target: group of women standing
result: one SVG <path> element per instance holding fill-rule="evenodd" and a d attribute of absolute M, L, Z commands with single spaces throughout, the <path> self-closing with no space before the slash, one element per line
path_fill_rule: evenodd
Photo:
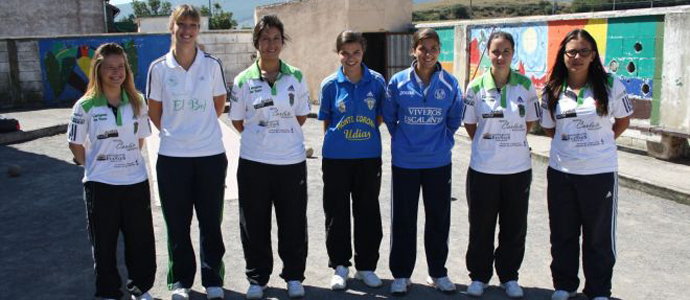
<path fill-rule="evenodd" d="M 379 196 L 382 170 L 380 125 L 384 122 L 391 136 L 392 169 L 390 269 L 394 278 L 389 289 L 394 296 L 406 295 L 416 260 L 417 220 L 420 189 L 425 207 L 424 243 L 429 275 L 427 283 L 445 294 L 457 291 L 446 270 L 451 212 L 451 155 L 455 134 L 463 121 L 473 144 L 466 187 L 470 232 L 466 261 L 471 281 L 466 292 L 481 297 L 495 269 L 506 294 L 513 299 L 525 296 L 518 282 L 518 272 L 524 256 L 530 186 L 532 177 L 530 151 L 526 136 L 537 120 L 553 140 L 548 171 L 548 204 L 550 219 L 554 300 L 572 298 L 578 289 L 579 239 L 582 232 L 583 267 L 587 280 L 583 292 L 592 299 L 609 299 L 615 254 L 615 229 L 617 198 L 617 162 L 615 140 L 626 128 L 632 107 L 621 82 L 602 68 L 595 40 L 584 30 L 572 30 L 562 42 L 540 105 L 532 81 L 510 68 L 516 43 L 508 32 L 493 32 L 486 45 L 492 69 L 470 83 L 463 98 L 457 80 L 437 63 L 442 44 L 435 30 L 426 28 L 413 34 L 412 67 L 394 75 L 387 84 L 383 76 L 362 64 L 367 44 L 361 33 L 344 30 L 335 41 L 341 67 L 321 83 L 319 119 L 323 121 L 323 203 L 329 268 L 335 269 L 330 288 L 345 290 L 352 262 L 351 217 L 354 221 L 354 277 L 372 288 L 383 285 L 376 273 L 382 230 Z M 149 299 L 156 269 L 153 230 L 146 167 L 140 151 L 144 138 L 151 134 L 149 118 L 159 130 L 161 140 L 156 169 L 163 215 L 166 220 L 169 262 L 167 280 L 173 299 L 188 299 L 197 267 L 189 227 L 195 211 L 199 225 L 201 277 L 208 299 L 223 299 L 224 249 L 221 227 L 227 161 L 217 118 L 222 114 L 227 94 L 221 62 L 198 47 L 200 13 L 190 5 L 180 5 L 171 15 L 172 50 L 149 66 L 146 96 L 137 93 L 124 50 L 116 44 L 102 44 L 93 57 L 87 93 L 76 103 L 68 131 L 69 146 L 78 162 L 85 166 L 84 193 L 96 278 L 96 296 L 108 300 L 122 297 L 115 253 L 119 231 L 124 235 L 129 280 L 126 286 L 133 299 Z M 287 38 L 277 16 L 263 16 L 253 30 L 253 44 L 259 55 L 258 60 L 234 79 L 229 117 L 242 138 L 237 174 L 240 228 L 248 282 L 247 299 L 262 299 L 272 271 L 271 222 L 273 205 L 278 225 L 278 252 L 283 264 L 281 274 L 291 298 L 302 297 L 307 254 L 307 174 L 302 128 L 310 109 L 307 85 L 301 71 L 279 59 Z M 498 247 L 494 249 L 496 220 L 499 224 Z"/>

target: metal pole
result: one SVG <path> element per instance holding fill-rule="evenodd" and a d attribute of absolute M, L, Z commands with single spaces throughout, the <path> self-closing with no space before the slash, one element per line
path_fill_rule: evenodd
<path fill-rule="evenodd" d="M 209 18 L 213 17 L 212 16 L 212 9 L 211 0 L 208 1 L 209 5 Z"/>
<path fill-rule="evenodd" d="M 554 0 L 552 2 L 552 15 L 554 15 L 556 10 L 556 1 Z"/>
<path fill-rule="evenodd" d="M 616 0 L 613 0 L 613 10 L 616 10 Z"/>

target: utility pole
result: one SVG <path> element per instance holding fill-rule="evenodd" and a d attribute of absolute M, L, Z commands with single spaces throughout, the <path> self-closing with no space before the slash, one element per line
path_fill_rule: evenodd
<path fill-rule="evenodd" d="M 208 7 L 209 9 L 209 20 L 212 16 L 212 9 L 211 0 L 208 1 L 209 5 Z"/>

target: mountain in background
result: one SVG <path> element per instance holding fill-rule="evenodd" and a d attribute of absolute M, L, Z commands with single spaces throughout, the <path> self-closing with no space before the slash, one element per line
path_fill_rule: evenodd
<path fill-rule="evenodd" d="M 240 28 L 245 27 L 253 27 L 254 23 L 254 10 L 256 6 L 285 2 L 285 0 L 253 0 L 249 1 L 239 0 L 224 0 L 214 1 L 211 2 L 213 3 L 217 2 L 221 4 L 224 10 L 232 12 L 234 18 L 238 23 Z M 198 7 L 202 6 L 208 6 L 209 0 L 167 0 L 171 2 L 173 7 L 183 3 L 188 3 Z M 130 3 L 115 5 L 121 10 L 117 17 L 118 20 L 126 18 L 133 13 L 133 10 Z M 440 0 L 412 0 L 415 5 L 427 2 L 436 2 Z"/>

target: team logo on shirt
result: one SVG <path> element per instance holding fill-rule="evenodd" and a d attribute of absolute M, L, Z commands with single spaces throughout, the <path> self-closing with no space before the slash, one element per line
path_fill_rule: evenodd
<path fill-rule="evenodd" d="M 288 89 L 289 92 L 294 92 L 295 90 L 294 86 L 292 85 L 290 85 Z"/>
<path fill-rule="evenodd" d="M 367 95 L 367 98 L 364 100 L 370 110 L 373 110 L 375 106 L 376 100 L 372 97 L 374 97 L 373 93 L 369 92 Z"/>
<path fill-rule="evenodd" d="M 556 119 L 574 118 L 577 117 L 577 114 L 575 109 L 570 109 L 572 110 L 568 110 L 561 112 L 562 113 L 556 115 Z"/>
<path fill-rule="evenodd" d="M 525 105 L 521 104 L 518 104 L 518 109 L 520 117 L 524 117 L 526 113 L 525 110 Z"/>
<path fill-rule="evenodd" d="M 289 102 L 292 107 L 294 104 L 294 95 L 293 93 L 289 93 Z"/>
<path fill-rule="evenodd" d="M 99 154 L 96 159 L 98 161 L 102 161 L 117 162 L 124 161 L 126 158 L 125 154 Z"/>
<path fill-rule="evenodd" d="M 485 133 L 482 135 L 482 139 L 489 140 L 491 140 L 501 142 L 509 141 L 511 136 L 509 133 L 505 134 L 497 134 Z"/>
<path fill-rule="evenodd" d="M 336 105 L 338 108 L 338 109 L 341 113 L 345 113 L 346 109 L 346 106 L 343 100 L 338 100 L 338 103 L 337 101 Z"/>
<path fill-rule="evenodd" d="M 404 118 L 404 123 L 412 125 L 434 125 L 439 124 L 444 120 L 443 112 L 441 108 L 429 107 L 408 107 L 408 114 Z"/>
<path fill-rule="evenodd" d="M 137 134 L 138 130 L 138 126 L 139 124 L 138 122 L 134 122 L 133 124 L 134 130 L 134 134 Z"/>
<path fill-rule="evenodd" d="M 567 134 L 563 133 L 561 136 L 561 140 L 566 141 L 579 142 L 587 140 L 587 134 L 586 132 L 584 133 Z"/>
<path fill-rule="evenodd" d="M 97 139 L 101 140 L 116 137 L 120 136 L 119 135 L 117 130 L 109 130 L 101 134 L 97 135 Z"/>
<path fill-rule="evenodd" d="M 446 96 L 446 92 L 442 89 L 437 89 L 434 93 L 435 98 L 438 100 L 444 99 Z"/>
<path fill-rule="evenodd" d="M 520 96 L 518 96 L 517 101 L 516 99 L 517 103 L 524 104 L 524 101 L 522 97 Z"/>
<path fill-rule="evenodd" d="M 267 99 L 263 99 L 261 100 L 257 103 L 253 105 L 254 109 L 260 109 L 266 107 L 273 106 L 274 104 L 273 99 L 271 98 Z"/>
<path fill-rule="evenodd" d="M 169 87 L 176 87 L 179 83 L 176 77 L 171 76 L 167 78 L 166 82 Z"/>
<path fill-rule="evenodd" d="M 504 116 L 504 114 L 502 110 L 494 110 L 487 113 L 482 114 L 482 117 L 485 118 L 503 118 Z"/>

